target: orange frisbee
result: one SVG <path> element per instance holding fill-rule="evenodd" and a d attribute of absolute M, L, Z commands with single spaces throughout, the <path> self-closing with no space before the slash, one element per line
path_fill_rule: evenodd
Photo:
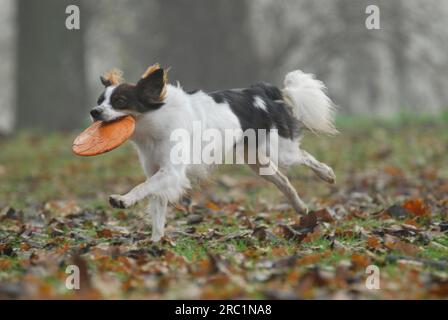
<path fill-rule="evenodd" d="M 78 136 L 73 143 L 72 148 L 74 153 L 80 156 L 93 156 L 108 152 L 118 147 L 126 141 L 133 133 L 135 129 L 135 119 L 131 116 L 127 116 L 111 122 L 96 121 Z"/>

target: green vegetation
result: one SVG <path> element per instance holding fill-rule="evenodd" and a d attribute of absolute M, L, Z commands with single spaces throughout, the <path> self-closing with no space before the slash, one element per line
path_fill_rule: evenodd
<path fill-rule="evenodd" d="M 183 202 L 170 210 L 166 230 L 167 236 L 161 244 L 150 242 L 151 229 L 142 204 L 125 211 L 111 209 L 107 203 L 107 195 L 125 192 L 144 179 L 136 154 L 129 143 L 109 154 L 90 158 L 75 157 L 71 152 L 72 135 L 47 134 L 24 132 L 0 141 L 0 297 L 25 298 L 59 297 L 92 298 L 390 298 L 446 298 L 448 293 L 448 172 L 446 151 L 448 146 L 447 116 L 417 120 L 406 114 L 394 120 L 384 121 L 355 118 L 338 119 L 341 134 L 333 137 L 317 137 L 310 134 L 304 139 L 303 148 L 334 168 L 338 183 L 329 186 L 304 167 L 292 168 L 289 174 L 300 195 L 308 203 L 315 221 L 299 219 L 276 189 L 241 166 L 224 166 L 208 181 L 190 193 L 192 203 Z M 77 264 L 87 279 L 82 279 L 80 292 L 65 289 L 66 265 Z M 365 267 L 376 264 L 381 270 L 381 290 L 368 290 L 364 285 L 366 278 Z"/>

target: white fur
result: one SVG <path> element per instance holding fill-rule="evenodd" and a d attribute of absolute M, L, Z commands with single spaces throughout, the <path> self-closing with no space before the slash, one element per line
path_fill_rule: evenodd
<path fill-rule="evenodd" d="M 267 107 L 265 102 L 261 97 L 257 96 L 255 96 L 254 99 L 254 106 L 265 111 L 267 111 Z"/>
<path fill-rule="evenodd" d="M 333 123 L 333 117 L 335 109 L 334 105 L 325 92 L 326 87 L 323 82 L 316 79 L 314 75 L 305 73 L 300 70 L 296 70 L 287 74 L 284 80 L 284 85 L 283 94 L 285 99 L 293 108 L 294 113 L 299 120 L 310 130 L 316 132 L 321 132 L 331 134 L 337 133 Z"/>
<path fill-rule="evenodd" d="M 112 106 L 110 100 L 111 96 L 113 92 L 117 86 L 110 86 L 106 88 L 104 95 L 105 99 L 104 100 L 97 108 L 102 111 L 101 115 L 103 120 L 106 121 L 112 121 L 126 115 L 126 113 L 118 111 L 112 108 Z"/>
<path fill-rule="evenodd" d="M 228 103 L 217 103 L 208 95 L 202 92 L 199 92 L 193 95 L 188 94 L 179 87 L 168 85 L 167 90 L 167 96 L 164 102 L 164 106 L 157 110 L 141 115 L 138 119 L 135 132 L 132 139 L 137 147 L 146 171 L 151 172 L 151 167 L 155 167 L 160 168 L 165 166 L 174 167 L 178 170 L 184 171 L 187 176 L 201 178 L 207 174 L 208 166 L 192 164 L 188 165 L 182 164 L 172 164 L 170 160 L 170 152 L 173 146 L 176 142 L 170 140 L 170 136 L 173 131 L 177 129 L 184 129 L 192 135 L 194 122 L 200 122 L 204 129 L 212 128 L 217 129 L 223 134 L 225 129 L 241 129 L 238 118 L 231 110 Z M 224 154 L 230 150 L 223 150 Z M 170 201 L 177 200 L 170 197 Z M 181 196 L 181 192 L 177 195 Z"/>
<path fill-rule="evenodd" d="M 201 121 L 203 129 L 212 128 L 217 129 L 223 132 L 227 129 L 242 130 L 239 121 L 227 102 L 217 103 L 208 95 L 200 91 L 192 95 L 185 92 L 178 86 L 168 85 L 166 98 L 162 108 L 137 116 L 136 129 L 131 138 L 137 149 L 141 164 L 147 177 L 146 181 L 136 187 L 125 195 L 112 195 L 110 199 L 120 202 L 124 207 L 128 207 L 146 198 L 150 198 L 148 212 L 152 217 L 153 228 L 152 241 L 159 241 L 163 235 L 167 203 L 177 201 L 192 184 L 192 179 L 204 179 L 213 167 L 203 164 L 172 164 L 170 157 L 170 152 L 175 142 L 170 139 L 171 131 L 182 128 L 192 133 L 194 121 Z M 295 108 L 296 116 L 310 129 L 329 133 L 335 131 L 331 121 L 332 104 L 323 92 L 323 84 L 308 75 L 296 71 L 286 75 L 284 92 L 285 96 Z M 295 209 L 299 212 L 306 212 L 306 207 L 289 181 L 278 169 L 277 165 L 285 167 L 296 164 L 303 164 L 314 170 L 319 176 L 328 181 L 334 181 L 334 175 L 330 168 L 316 160 L 304 151 L 299 149 L 300 137 L 293 141 L 278 136 L 278 143 L 270 152 L 278 151 L 278 163 L 270 163 L 275 173 L 272 177 L 263 177 L 273 183 L 286 195 Z M 105 99 L 101 106 L 110 118 L 121 116 L 119 112 L 112 109 L 110 105 L 110 96 L 115 88 L 107 89 Z M 266 106 L 260 97 L 255 97 L 254 105 L 266 111 Z M 230 151 L 228 146 L 224 146 L 223 154 Z M 259 168 L 261 164 L 251 165 L 252 169 Z M 275 130 L 271 134 L 278 134 Z"/>

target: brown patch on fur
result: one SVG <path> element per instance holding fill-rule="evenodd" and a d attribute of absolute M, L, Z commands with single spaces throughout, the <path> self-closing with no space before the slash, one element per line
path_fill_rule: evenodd
<path fill-rule="evenodd" d="M 142 79 L 146 78 L 156 71 L 162 69 L 160 66 L 161 65 L 157 63 L 153 65 L 149 67 L 148 67 L 144 74 L 142 75 Z M 168 79 L 166 70 L 164 70 L 163 80 L 164 84 L 164 86 L 161 92 L 160 96 L 158 100 L 161 102 L 166 98 L 166 94 L 167 94 L 166 90 Z"/>
<path fill-rule="evenodd" d="M 162 91 L 160 95 L 159 101 L 164 101 L 166 97 L 167 91 L 167 76 L 165 72 L 164 77 L 164 86 Z"/>
<path fill-rule="evenodd" d="M 104 77 L 106 80 L 110 81 L 113 86 L 118 85 L 122 83 L 123 81 L 123 73 L 121 70 L 114 68 L 106 73 Z"/>
<path fill-rule="evenodd" d="M 160 69 L 161 69 L 160 65 L 157 63 L 153 65 L 149 67 L 148 67 L 144 74 L 143 73 L 142 78 L 146 78 L 147 77 L 156 71 Z"/>

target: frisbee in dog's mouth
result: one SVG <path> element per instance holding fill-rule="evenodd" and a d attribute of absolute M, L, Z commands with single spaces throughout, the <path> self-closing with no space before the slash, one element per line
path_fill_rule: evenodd
<path fill-rule="evenodd" d="M 126 116 L 110 122 L 98 121 L 95 122 L 81 133 L 77 137 L 73 142 L 72 149 L 74 153 L 80 156 L 93 156 L 108 152 L 118 147 L 131 137 L 135 129 L 135 119 L 131 116 Z"/>

